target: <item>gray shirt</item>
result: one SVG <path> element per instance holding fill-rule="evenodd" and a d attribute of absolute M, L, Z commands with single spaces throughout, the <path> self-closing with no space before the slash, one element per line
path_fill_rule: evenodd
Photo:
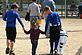
<path fill-rule="evenodd" d="M 40 8 L 39 8 L 38 4 L 35 3 L 37 2 L 34 2 L 30 4 L 28 8 L 27 12 L 30 12 L 30 16 L 39 16 L 40 12 Z"/>

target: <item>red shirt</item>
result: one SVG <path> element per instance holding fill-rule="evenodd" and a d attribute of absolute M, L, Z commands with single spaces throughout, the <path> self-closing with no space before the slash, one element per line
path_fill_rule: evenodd
<path fill-rule="evenodd" d="M 45 34 L 45 32 L 44 32 L 39 29 L 36 29 L 32 28 L 28 31 L 25 31 L 26 34 L 30 34 L 30 39 L 37 40 L 39 39 L 40 32 L 42 34 Z"/>

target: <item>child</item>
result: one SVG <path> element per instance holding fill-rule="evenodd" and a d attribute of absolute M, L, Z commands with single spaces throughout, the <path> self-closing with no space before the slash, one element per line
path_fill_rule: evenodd
<path fill-rule="evenodd" d="M 32 28 L 28 31 L 24 31 L 26 30 L 23 31 L 27 34 L 30 34 L 30 36 L 32 47 L 32 55 L 36 55 L 36 51 L 38 43 L 38 41 L 40 33 L 43 34 L 45 34 L 45 32 L 44 32 L 39 29 L 38 28 L 38 24 L 33 22 L 32 24 Z"/>
<path fill-rule="evenodd" d="M 6 21 L 6 32 L 7 40 L 6 44 L 7 42 L 6 54 L 13 55 L 15 55 L 15 53 L 13 53 L 13 49 L 16 37 L 16 17 L 17 19 L 21 25 L 24 31 L 24 26 L 22 22 L 18 13 L 17 12 L 19 7 L 18 4 L 14 3 L 11 7 L 11 11 L 10 9 L 3 17 L 3 20 Z"/>
<path fill-rule="evenodd" d="M 46 15 L 48 15 L 46 20 L 46 18 L 45 31 L 47 36 L 48 36 L 48 33 L 47 32 L 49 30 L 49 34 L 50 34 L 50 53 L 53 54 L 53 44 L 55 42 L 55 52 L 57 50 L 58 42 L 59 42 L 59 38 L 60 38 L 60 29 L 62 28 L 61 20 L 58 13 L 57 12 L 52 12 L 49 6 L 47 6 L 44 9 L 43 13 L 45 13 Z M 55 53 L 56 53 L 56 52 Z"/>
<path fill-rule="evenodd" d="M 63 55 L 64 49 L 67 39 L 68 35 L 67 37 L 67 32 L 65 30 L 61 30 L 60 33 L 60 38 L 58 46 L 58 54 Z"/>

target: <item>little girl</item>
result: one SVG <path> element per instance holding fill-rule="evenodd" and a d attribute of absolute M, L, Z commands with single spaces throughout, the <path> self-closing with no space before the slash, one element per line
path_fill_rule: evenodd
<path fill-rule="evenodd" d="M 28 31 L 24 30 L 24 31 L 26 34 L 30 34 L 30 38 L 32 46 L 32 55 L 36 55 L 36 50 L 38 43 L 38 41 L 40 33 L 43 34 L 45 34 L 45 32 L 44 32 L 39 29 L 38 28 L 38 24 L 36 23 L 31 23 L 33 24 L 31 29 Z"/>

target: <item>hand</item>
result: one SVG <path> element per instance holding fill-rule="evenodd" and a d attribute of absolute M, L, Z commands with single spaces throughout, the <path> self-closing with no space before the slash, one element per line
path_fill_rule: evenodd
<path fill-rule="evenodd" d="M 23 26 L 23 30 L 25 34 L 26 32 L 26 30 Z"/>
<path fill-rule="evenodd" d="M 46 38 L 49 38 L 50 34 L 48 33 L 46 33 Z"/>

